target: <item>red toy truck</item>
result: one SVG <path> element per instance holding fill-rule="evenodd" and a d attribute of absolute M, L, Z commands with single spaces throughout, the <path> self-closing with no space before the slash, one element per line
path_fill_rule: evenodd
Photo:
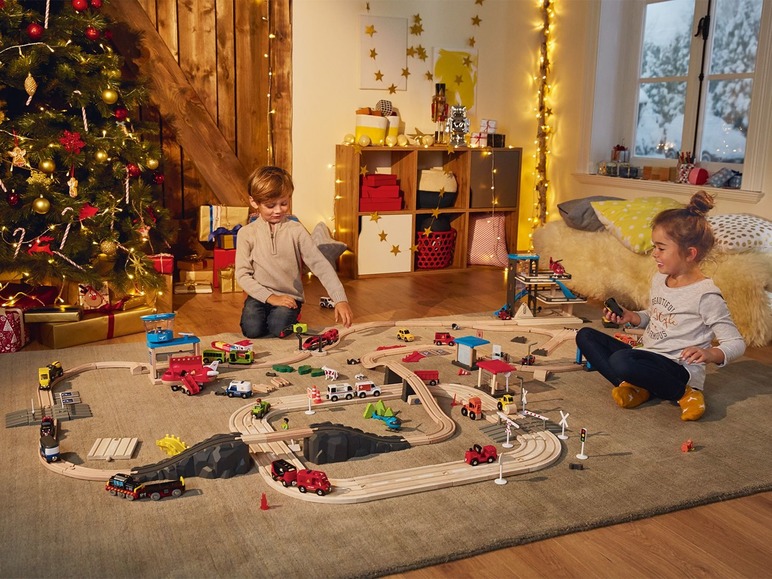
<path fill-rule="evenodd" d="M 415 374 L 425 382 L 426 384 L 434 386 L 440 382 L 439 376 L 439 372 L 436 370 L 415 370 Z"/>
<path fill-rule="evenodd" d="M 486 445 L 483 447 L 476 443 L 473 447 L 466 451 L 465 456 L 465 463 L 475 466 L 482 462 L 492 463 L 497 460 L 497 451 L 494 445 Z"/>
<path fill-rule="evenodd" d="M 297 486 L 299 491 L 303 493 L 310 491 L 315 492 L 318 496 L 323 496 L 331 491 L 331 485 L 325 473 L 322 471 L 306 469 L 298 470 L 294 465 L 283 459 L 279 459 L 271 462 L 271 475 L 273 480 L 280 481 L 284 487 L 293 486 Z"/>
<path fill-rule="evenodd" d="M 455 343 L 455 338 L 447 332 L 435 332 L 434 341 L 434 345 L 444 345 L 453 346 Z"/>
<path fill-rule="evenodd" d="M 482 418 L 482 402 L 480 397 L 475 396 L 470 398 L 462 407 L 461 412 L 462 416 L 468 416 L 471 420 L 475 420 L 478 417 Z"/>

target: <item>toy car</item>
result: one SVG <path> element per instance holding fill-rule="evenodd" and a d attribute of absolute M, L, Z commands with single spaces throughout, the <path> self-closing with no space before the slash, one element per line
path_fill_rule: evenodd
<path fill-rule="evenodd" d="M 325 346 L 331 345 L 338 340 L 338 329 L 333 328 L 317 336 L 311 336 L 304 341 L 302 345 L 302 349 L 307 350 L 320 349 Z"/>
<path fill-rule="evenodd" d="M 397 339 L 407 342 L 412 342 L 416 339 L 411 332 L 406 328 L 402 328 L 397 331 Z"/>
<path fill-rule="evenodd" d="M 446 332 L 436 332 L 434 338 L 434 344 L 439 346 L 440 345 L 446 345 L 451 346 L 455 345 L 455 340 L 453 336 Z"/>
<path fill-rule="evenodd" d="M 464 460 L 468 465 L 475 466 L 482 462 L 492 463 L 497 460 L 497 451 L 494 445 L 486 445 L 482 447 L 478 444 L 474 444 L 473 447 L 466 451 Z"/>
<path fill-rule="evenodd" d="M 497 408 L 499 411 L 503 411 L 508 414 L 512 412 L 516 412 L 516 404 L 514 396 L 511 394 L 503 394 L 497 402 Z"/>
<path fill-rule="evenodd" d="M 330 309 L 334 309 L 334 304 L 333 300 L 329 297 L 324 296 L 320 298 L 320 302 L 319 303 L 320 307 Z"/>
<path fill-rule="evenodd" d="M 270 471 L 272 479 L 275 481 L 280 481 L 282 485 L 286 487 L 291 486 L 296 486 L 297 468 L 291 463 L 283 459 L 277 459 L 271 463 Z"/>
<path fill-rule="evenodd" d="M 482 418 L 482 402 L 480 397 L 475 396 L 470 398 L 462 407 L 461 412 L 462 416 L 468 416 L 472 421 L 479 417 Z"/>
<path fill-rule="evenodd" d="M 252 408 L 251 413 L 252 417 L 258 419 L 262 419 L 265 415 L 271 408 L 271 404 L 267 401 L 261 399 L 257 399 L 254 407 Z"/>

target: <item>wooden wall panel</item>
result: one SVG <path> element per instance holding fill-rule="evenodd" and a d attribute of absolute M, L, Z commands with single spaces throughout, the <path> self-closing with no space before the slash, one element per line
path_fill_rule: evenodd
<path fill-rule="evenodd" d="M 257 165 L 271 162 L 292 170 L 291 144 L 291 0 L 113 0 L 105 12 L 142 36 L 142 55 L 139 59 L 140 73 L 151 78 L 151 97 L 158 108 L 165 162 L 164 204 L 182 221 L 195 220 L 199 205 L 211 203 L 241 204 L 246 201 L 246 176 Z M 177 70 L 172 70 L 169 62 L 176 63 Z M 145 11 L 141 18 L 136 10 Z M 269 38 L 272 29 L 275 37 Z"/>

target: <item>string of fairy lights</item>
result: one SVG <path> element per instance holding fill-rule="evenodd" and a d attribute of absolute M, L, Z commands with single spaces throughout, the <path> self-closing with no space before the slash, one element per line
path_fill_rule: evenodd
<path fill-rule="evenodd" d="M 536 116 L 538 124 L 535 143 L 536 149 L 534 154 L 535 164 L 534 172 L 535 176 L 533 213 L 529 220 L 532 229 L 529 235 L 529 241 L 532 245 L 533 232 L 540 226 L 546 223 L 548 213 L 547 209 L 549 186 L 549 180 L 547 174 L 547 165 L 550 152 L 550 141 L 553 130 L 551 123 L 553 113 L 550 103 L 551 83 L 550 85 L 551 58 L 554 34 L 553 28 L 555 12 L 554 10 L 555 0 L 540 0 L 541 28 L 541 38 L 539 50 L 538 72 L 533 79 L 538 88 L 537 95 Z"/>
<path fill-rule="evenodd" d="M 273 76 L 274 62 L 273 41 L 276 37 L 273 29 L 272 20 L 272 0 L 267 0 L 265 4 L 265 14 L 261 17 L 265 25 L 268 40 L 266 51 L 263 55 L 267 62 L 267 115 L 266 119 L 267 139 L 267 150 L 268 164 L 275 165 L 274 128 L 274 120 L 276 112 L 273 105 Z"/>

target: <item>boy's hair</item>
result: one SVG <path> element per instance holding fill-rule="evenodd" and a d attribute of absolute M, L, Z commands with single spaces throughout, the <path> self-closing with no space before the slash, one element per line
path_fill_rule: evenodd
<path fill-rule="evenodd" d="M 261 166 L 254 170 L 249 178 L 248 185 L 248 191 L 253 200 L 257 204 L 266 203 L 284 197 L 291 197 L 294 190 L 294 185 L 290 174 L 285 170 L 279 167 L 273 166 Z"/>
<path fill-rule="evenodd" d="M 705 216 L 714 206 L 713 198 L 704 191 L 698 191 L 691 198 L 689 203 L 686 207 L 665 210 L 656 215 L 652 222 L 652 228 L 661 227 L 667 235 L 677 243 L 683 255 L 689 247 L 694 247 L 697 251 L 696 260 L 699 264 L 714 245 L 715 238 L 710 224 Z"/>

